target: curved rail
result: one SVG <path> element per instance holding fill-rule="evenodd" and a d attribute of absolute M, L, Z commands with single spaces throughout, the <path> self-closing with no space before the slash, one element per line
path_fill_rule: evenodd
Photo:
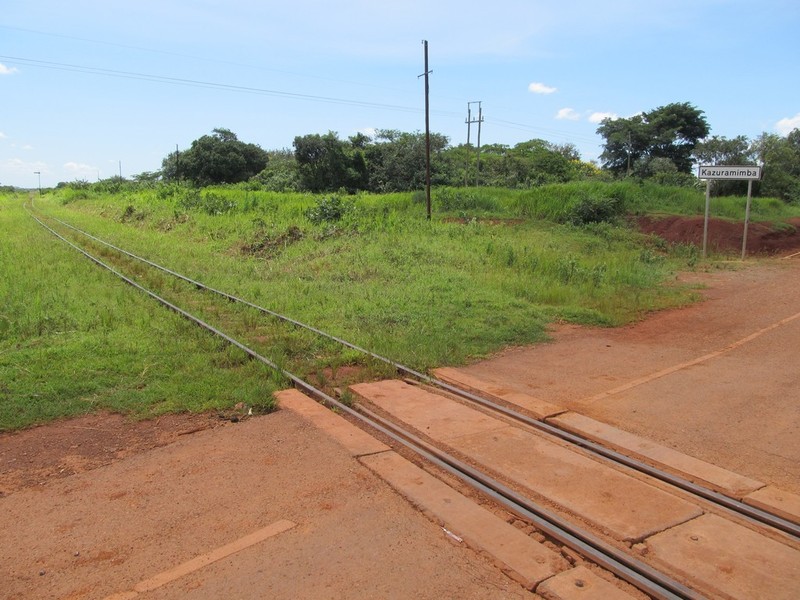
<path fill-rule="evenodd" d="M 338 401 L 316 387 L 264 357 L 246 345 L 139 284 L 64 237 L 35 216 L 30 215 L 45 229 L 99 266 L 103 267 L 131 286 L 144 293 L 164 306 L 243 351 L 250 357 L 261 362 L 290 380 L 295 387 L 326 405 L 337 409 L 397 442 L 471 486 L 487 495 L 510 511 L 529 520 L 548 536 L 569 547 L 653 597 L 665 600 L 682 599 L 700 600 L 702 596 L 692 589 L 630 555 L 608 544 L 593 534 L 572 524 L 485 474 L 473 468 L 447 453 L 420 439 L 412 433 L 370 411 L 360 412 Z"/>
<path fill-rule="evenodd" d="M 502 405 L 418 371 L 319 329 L 226 292 L 219 290 L 112 244 L 55 217 L 47 217 L 98 243 L 177 278 L 200 289 L 220 296 L 231 302 L 240 303 L 270 316 L 316 334 L 391 366 L 399 373 L 444 390 L 518 422 L 582 448 L 592 454 L 652 477 L 703 499 L 749 520 L 772 527 L 800 540 L 800 525 L 767 511 L 747 504 L 737 499 L 658 468 L 552 424 L 529 417 Z"/>

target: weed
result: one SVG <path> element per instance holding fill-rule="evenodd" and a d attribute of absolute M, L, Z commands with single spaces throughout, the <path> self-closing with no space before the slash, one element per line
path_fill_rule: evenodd
<path fill-rule="evenodd" d="M 316 201 L 315 205 L 306 210 L 305 216 L 312 223 L 316 225 L 324 223 L 334 223 L 340 221 L 347 213 L 353 209 L 353 203 L 342 199 L 338 194 L 331 196 L 320 198 Z"/>
<path fill-rule="evenodd" d="M 352 392 L 349 388 L 345 388 L 342 392 L 338 400 L 344 405 L 348 407 L 353 407 L 355 400 L 354 394 Z"/>
<path fill-rule="evenodd" d="M 0 196 L 0 229 L 8 233 L 0 237 L 0 296 L 3 300 L 0 324 L 0 432 L 63 417 L 100 409 L 145 416 L 171 411 L 197 411 L 229 407 L 240 401 L 267 410 L 274 385 L 265 375 L 265 367 L 232 352 L 216 350 L 211 336 L 199 331 L 174 314 L 156 307 L 147 297 L 132 290 L 105 271 L 99 269 L 36 224 L 22 209 L 20 205 Z M 108 227 L 126 228 L 120 221 L 98 219 Z M 215 369 L 214 357 L 223 365 Z"/>
<path fill-rule="evenodd" d="M 438 209 L 446 212 L 469 211 L 477 211 L 475 210 L 490 212 L 498 210 L 499 206 L 496 200 L 491 196 L 489 191 L 485 190 L 474 190 L 455 188 L 442 188 L 437 191 L 433 198 Z"/>
<path fill-rule="evenodd" d="M 581 199 L 568 210 L 566 217 L 567 221 L 575 225 L 582 225 L 606 222 L 610 222 L 622 216 L 625 209 L 624 203 L 621 199 L 612 197 L 608 198 L 601 198 L 585 197 Z"/>

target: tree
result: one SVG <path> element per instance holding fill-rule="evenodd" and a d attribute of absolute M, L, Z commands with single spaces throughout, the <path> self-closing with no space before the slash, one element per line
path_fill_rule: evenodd
<path fill-rule="evenodd" d="M 529 141 L 516 144 L 509 152 L 510 159 L 517 162 L 518 176 L 518 183 L 531 184 L 529 183 L 541 184 L 567 182 L 571 177 L 570 149 L 565 155 L 564 147 L 558 147 L 542 139 L 534 139 Z"/>
<path fill-rule="evenodd" d="M 558 145 L 541 139 L 533 139 L 511 147 L 501 144 L 488 144 L 481 147 L 480 181 L 483 185 L 503 187 L 528 187 L 550 183 L 564 182 L 583 176 L 584 171 L 578 150 L 571 144 Z M 461 145 L 447 150 L 446 154 L 451 174 L 450 185 L 474 184 L 476 177 L 475 167 L 476 151 L 472 145 Z"/>
<path fill-rule="evenodd" d="M 754 157 L 754 149 L 746 136 L 741 135 L 732 139 L 716 136 L 702 140 L 695 147 L 693 154 L 697 163 L 709 165 L 736 165 L 753 163 Z"/>
<path fill-rule="evenodd" d="M 159 171 L 151 172 L 145 171 L 138 174 L 132 176 L 132 179 L 136 182 L 143 185 L 154 185 L 158 180 L 162 178 L 162 173 Z"/>
<path fill-rule="evenodd" d="M 700 141 L 696 146 L 693 152 L 694 159 L 699 165 L 732 165 L 753 164 L 755 160 L 755 149 L 746 136 L 741 135 L 731 139 L 716 136 Z M 713 189 L 716 195 L 746 195 L 747 185 L 745 181 L 728 180 L 715 181 Z"/>
<path fill-rule="evenodd" d="M 702 112 L 689 103 L 673 103 L 644 114 L 644 120 L 650 130 L 651 142 L 649 153 L 651 158 L 667 158 L 673 162 L 679 172 L 690 173 L 693 165 L 692 152 L 699 141 L 708 135 L 710 128 Z"/>
<path fill-rule="evenodd" d="M 692 168 L 692 153 L 699 140 L 707 136 L 710 130 L 702 111 L 688 103 L 672 103 L 626 119 L 604 119 L 596 131 L 606 139 L 604 150 L 600 157 L 605 168 L 619 175 L 635 175 L 643 177 L 647 175 L 650 161 L 654 159 L 669 159 L 675 166 L 678 173 L 690 173 Z M 663 160 L 658 167 L 663 169 Z"/>
<path fill-rule="evenodd" d="M 271 151 L 269 154 L 269 160 L 264 170 L 250 180 L 254 186 L 259 186 L 264 189 L 279 192 L 299 191 L 300 187 L 297 164 L 293 151 L 286 149 Z"/>
<path fill-rule="evenodd" d="M 209 135 L 205 135 L 192 142 L 191 147 L 182 153 L 171 153 L 162 162 L 162 172 L 165 180 L 173 180 L 186 179 L 199 186 L 246 181 L 263 170 L 268 163 L 268 153 L 256 145 L 240 141 L 234 133 L 227 129 L 217 128 Z"/>
<path fill-rule="evenodd" d="M 426 146 L 425 135 L 419 132 L 409 133 L 392 130 L 379 130 L 376 134 L 373 143 L 366 146 L 364 154 L 369 172 L 369 189 L 378 193 L 418 190 L 424 189 L 426 173 Z M 441 134 L 431 133 L 430 139 L 431 155 L 431 178 L 434 185 L 445 183 L 441 155 L 448 143 L 448 138 Z"/>
<path fill-rule="evenodd" d="M 787 202 L 795 202 L 800 203 L 800 129 L 795 129 L 784 138 L 774 134 L 764 134 L 753 143 L 753 150 L 764 165 L 763 176 L 758 190 L 761 195 L 778 197 Z"/>
<path fill-rule="evenodd" d="M 329 131 L 326 135 L 312 134 L 295 137 L 293 144 L 301 188 L 313 192 L 333 191 L 343 188 L 350 192 L 366 189 L 368 180 L 367 169 L 363 151 L 352 143 L 340 140 L 335 132 Z"/>
<path fill-rule="evenodd" d="M 632 175 L 635 165 L 640 163 L 642 158 L 646 156 L 650 140 L 650 136 L 643 115 L 639 114 L 629 118 L 612 119 L 608 118 L 603 120 L 596 132 L 606 139 L 603 152 L 599 155 L 604 167 L 616 174 Z"/>

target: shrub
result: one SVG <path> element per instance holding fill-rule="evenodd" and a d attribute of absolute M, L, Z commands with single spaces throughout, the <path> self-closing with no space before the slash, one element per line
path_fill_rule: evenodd
<path fill-rule="evenodd" d="M 74 188 L 76 187 L 65 187 L 61 192 L 61 204 L 66 205 L 72 202 L 79 200 L 89 199 L 91 196 L 90 189 L 81 187 Z"/>
<path fill-rule="evenodd" d="M 331 196 L 317 199 L 315 205 L 306 210 L 305 215 L 313 224 L 332 223 L 340 221 L 353 207 L 353 202 L 344 201 L 339 195 Z"/>
<path fill-rule="evenodd" d="M 583 225 L 591 223 L 610 222 L 624 214 L 625 208 L 625 204 L 623 200 L 616 198 L 600 198 L 584 197 L 574 204 L 567 212 L 567 220 L 574 225 Z"/>
<path fill-rule="evenodd" d="M 462 189 L 444 188 L 436 191 L 434 198 L 436 203 L 441 210 L 446 211 L 480 210 L 489 211 L 494 211 L 498 210 L 498 203 L 494 198 L 480 191 Z"/>
<path fill-rule="evenodd" d="M 178 206 L 186 210 L 198 210 L 204 212 L 209 215 L 214 216 L 231 212 L 237 207 L 236 202 L 227 198 L 221 194 L 210 192 L 202 194 L 197 190 L 187 189 L 178 201 Z"/>

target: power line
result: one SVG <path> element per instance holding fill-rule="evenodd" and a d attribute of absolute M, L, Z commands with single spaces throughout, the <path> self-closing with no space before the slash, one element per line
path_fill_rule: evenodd
<path fill-rule="evenodd" d="M 534 126 L 527 124 L 493 118 L 489 118 L 488 121 L 496 124 L 501 127 L 525 131 L 541 132 L 542 134 L 567 139 L 572 139 L 584 142 L 598 142 L 597 138 L 591 138 L 587 136 L 577 135 L 564 131 Z"/>
<path fill-rule="evenodd" d="M 339 104 L 377 108 L 405 112 L 421 112 L 418 108 L 360 101 L 316 95 L 304 94 L 203 81 L 115 70 L 17 57 L 1 56 L 5 60 L 15 61 L 34 67 L 116 77 L 207 88 L 309 100 Z M 354 82 L 301 74 L 218 59 L 208 59 L 184 54 L 96 40 L 0 25 L 3 28 L 87 42 L 206 61 L 277 72 L 317 79 L 394 91 L 399 89 L 374 86 L 361 82 Z M 563 131 L 538 127 L 526 124 L 489 117 L 488 121 L 509 129 L 538 132 L 566 139 L 573 139 L 586 142 L 596 142 L 597 138 L 590 138 Z M 438 116 L 459 117 L 458 112 L 438 109 L 430 111 Z"/>
<path fill-rule="evenodd" d="M 0 29 L 4 29 L 88 43 L 169 56 L 193 60 L 241 67 L 319 80 L 397 92 L 406 90 L 384 86 L 380 86 L 369 83 L 339 79 L 279 69 L 252 64 L 194 55 L 133 45 L 81 37 L 6 25 L 0 25 Z M 508 125 L 510 129 L 526 131 L 539 131 L 565 138 L 573 138 L 593 142 L 597 139 L 578 136 L 566 132 L 538 127 L 499 119 L 489 119 L 492 123 Z M 432 112 L 440 116 L 459 116 L 454 111 L 437 110 Z M 210 84 L 216 87 L 223 84 Z M 415 110 L 410 107 L 406 107 L 410 110 Z"/>
<path fill-rule="evenodd" d="M 329 103 L 415 113 L 422 112 L 418 107 L 413 107 L 380 103 L 292 92 L 190 79 L 165 76 L 109 69 L 79 65 L 0 55 L 3 60 L 19 64 L 35 67 L 128 79 L 141 80 L 167 84 L 180 85 L 237 92 Z M 442 111 L 443 115 L 455 114 Z"/>
<path fill-rule="evenodd" d="M 399 89 L 362 82 L 345 80 L 273 68 L 249 63 L 245 63 L 217 58 L 211 58 L 177 52 L 93 39 L 4 25 L 0 25 L 0 29 L 5 29 L 70 40 L 125 49 L 199 61 L 240 67 L 300 77 L 373 88 L 396 92 L 401 91 Z"/>
<path fill-rule="evenodd" d="M 419 114 L 423 111 L 417 107 L 399 105 L 310 94 L 306 94 L 270 89 L 159 75 L 110 69 L 74 64 L 10 56 L 0 55 L 0 59 L 8 62 L 32 67 L 127 79 L 147 81 L 165 84 L 195 87 L 241 93 L 272 96 L 282 98 L 376 109 Z M 494 118 L 485 119 L 481 115 L 481 121 L 486 120 L 504 128 L 540 133 L 542 135 L 586 143 L 597 143 L 598 139 L 558 130 L 539 127 L 528 124 Z M 444 117 L 454 117 L 461 118 L 456 111 L 440 110 L 431 110 L 431 114 Z"/>

